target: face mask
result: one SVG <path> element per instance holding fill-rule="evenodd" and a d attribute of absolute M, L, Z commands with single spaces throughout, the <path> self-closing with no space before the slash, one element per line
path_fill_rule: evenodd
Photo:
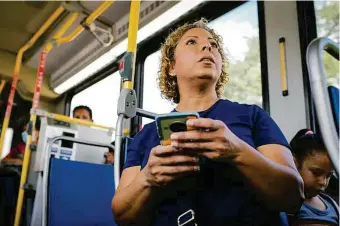
<path fill-rule="evenodd" d="M 22 132 L 22 139 L 25 144 L 27 141 L 28 134 L 27 131 L 23 131 L 25 132 Z"/>

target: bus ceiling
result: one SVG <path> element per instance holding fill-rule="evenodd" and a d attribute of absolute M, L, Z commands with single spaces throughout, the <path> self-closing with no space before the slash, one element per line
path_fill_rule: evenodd
<path fill-rule="evenodd" d="M 18 84 L 18 92 L 24 99 L 32 99 L 37 68 L 39 63 L 39 56 L 46 43 L 53 37 L 65 20 L 69 17 L 72 12 L 77 11 L 80 15 L 65 34 L 68 35 L 86 19 L 99 5 L 101 1 L 76 1 L 64 2 L 38 1 L 34 2 L 30 1 L 22 1 L 18 2 L 8 1 L 0 1 L 0 62 L 2 62 L 0 69 L 0 73 L 5 80 L 10 81 L 12 78 L 17 54 L 20 48 L 30 40 L 30 39 L 58 7 L 63 6 L 65 10 L 37 40 L 28 50 L 24 52 Z M 130 1 L 114 1 L 112 5 L 101 15 L 95 21 L 95 27 L 90 27 L 69 43 L 56 46 L 48 55 L 46 59 L 45 74 L 41 95 L 45 100 L 55 100 L 62 92 L 57 93 L 55 88 L 68 79 L 123 40 L 127 38 L 128 21 Z M 156 1 L 143 1 L 141 5 L 140 28 L 177 3 L 178 2 Z M 109 46 L 105 46 L 99 39 L 106 40 L 108 35 L 114 37 L 113 41 Z M 95 35 L 88 30 L 96 29 Z"/>

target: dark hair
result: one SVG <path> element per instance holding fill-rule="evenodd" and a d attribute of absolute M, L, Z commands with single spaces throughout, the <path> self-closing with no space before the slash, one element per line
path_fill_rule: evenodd
<path fill-rule="evenodd" d="M 77 110 L 83 109 L 89 112 L 89 113 L 91 120 L 93 119 L 92 116 L 92 111 L 89 107 L 84 105 L 80 105 L 80 106 L 75 107 L 73 111 L 73 116 Z"/>
<path fill-rule="evenodd" d="M 304 159 L 306 157 L 314 154 L 321 153 L 327 153 L 326 148 L 322 139 L 318 134 L 309 134 L 311 133 L 305 134 L 311 129 L 302 129 L 297 132 L 297 133 L 293 138 L 290 143 L 291 148 L 293 155 L 298 162 L 301 163 Z"/>
<path fill-rule="evenodd" d="M 28 124 L 30 120 L 30 116 L 28 115 L 22 115 L 24 116 L 20 116 L 18 119 L 14 121 L 13 126 L 13 130 L 12 147 L 13 147 L 19 144 L 20 143 L 22 143 L 22 135 L 21 135 L 24 130 L 25 126 L 28 125 Z"/>

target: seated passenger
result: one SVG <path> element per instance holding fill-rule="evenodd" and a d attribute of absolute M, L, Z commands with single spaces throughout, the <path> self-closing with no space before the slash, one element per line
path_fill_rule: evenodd
<path fill-rule="evenodd" d="M 21 117 L 15 122 L 14 126 L 14 130 L 11 149 L 8 155 L 3 159 L 3 163 L 7 164 L 22 165 L 22 163 L 24 155 L 26 143 L 28 135 L 27 129 L 29 121 L 29 116 L 27 115 Z"/>
<path fill-rule="evenodd" d="M 15 124 L 14 128 L 14 132 L 12 142 L 12 147 L 8 155 L 4 158 L 3 162 L 7 164 L 22 165 L 28 134 L 28 126 L 30 119 L 28 114 L 27 116 L 23 116 L 18 119 Z M 40 121 L 39 117 L 37 117 L 34 131 L 36 138 L 32 142 L 32 144 L 37 144 L 39 138 L 40 122 Z"/>
<path fill-rule="evenodd" d="M 110 150 L 110 151 L 105 153 L 104 155 L 105 159 L 105 164 L 110 164 L 110 165 L 114 164 L 114 153 L 113 151 L 115 150 Z M 110 144 L 114 146 L 115 145 L 115 141 L 114 141 Z"/>
<path fill-rule="evenodd" d="M 339 209 L 335 201 L 329 196 L 324 193 L 324 192 L 328 185 L 330 178 L 335 173 L 322 139 L 311 131 L 307 129 L 301 129 L 295 136 L 290 143 L 297 167 L 303 179 L 304 183 L 305 200 L 300 210 L 297 214 L 288 214 L 290 225 L 304 225 L 308 222 L 313 222 L 318 225 L 338 225 L 339 219 Z"/>
<path fill-rule="evenodd" d="M 194 212 L 194 222 L 189 222 L 201 226 L 250 225 L 255 226 L 280 225 L 279 211 L 298 211 L 303 201 L 303 182 L 296 168 L 286 140 L 280 129 L 269 115 L 258 106 L 241 104 L 220 98 L 229 76 L 226 67 L 228 63 L 221 38 L 214 30 L 209 28 L 206 21 L 202 20 L 195 23 L 183 25 L 170 34 L 161 49 L 161 61 L 159 73 L 159 86 L 164 97 L 178 105 L 174 111 L 178 112 L 197 111 L 201 118 L 188 120 L 187 125 L 197 129 L 193 131 L 173 133 L 171 145 L 161 146 L 155 123 L 146 124 L 128 147 L 126 160 L 119 185 L 112 202 L 112 207 L 115 218 L 119 225 L 150 225 L 169 226 L 178 225 L 178 217 L 187 211 L 186 219 L 191 218 L 190 213 Z M 180 217 L 180 222 L 186 221 Z"/>
<path fill-rule="evenodd" d="M 73 111 L 73 118 L 76 118 L 89 121 L 93 122 L 92 114 L 92 110 L 87 106 L 82 105 L 75 107 Z"/>

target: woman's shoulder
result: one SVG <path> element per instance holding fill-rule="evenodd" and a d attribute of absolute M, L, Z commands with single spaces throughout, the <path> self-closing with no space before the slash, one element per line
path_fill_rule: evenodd
<path fill-rule="evenodd" d="M 216 110 L 226 112 L 229 110 L 234 113 L 232 114 L 239 115 L 247 115 L 252 118 L 254 119 L 258 117 L 267 116 L 268 116 L 268 113 L 264 111 L 261 107 L 255 104 L 239 103 L 241 102 L 232 101 L 225 99 L 221 99 Z"/>

